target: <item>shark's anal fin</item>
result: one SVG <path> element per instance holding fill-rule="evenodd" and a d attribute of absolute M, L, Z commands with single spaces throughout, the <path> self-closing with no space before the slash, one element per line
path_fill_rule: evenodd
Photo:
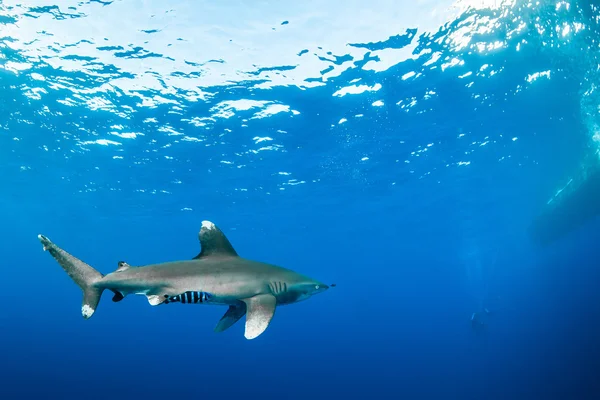
<path fill-rule="evenodd" d="M 247 312 L 245 328 L 245 337 L 249 340 L 257 337 L 264 332 L 269 325 L 274 315 L 276 307 L 276 298 L 270 294 L 263 294 L 242 300 L 246 303 L 247 308 Z"/>
<path fill-rule="evenodd" d="M 223 332 L 234 324 L 242 317 L 246 314 L 247 307 L 245 302 L 240 302 L 236 305 L 230 305 L 227 311 L 223 316 L 216 326 L 214 330 L 216 332 Z"/>
<path fill-rule="evenodd" d="M 237 253 L 227 238 L 219 228 L 213 223 L 209 221 L 203 221 L 199 234 L 199 239 L 201 247 L 201 252 L 193 259 L 198 259 L 210 256 L 230 256 L 237 257 Z"/>
<path fill-rule="evenodd" d="M 113 302 L 118 302 L 124 299 L 124 295 L 121 293 L 117 291 L 113 291 L 114 293 L 114 295 L 112 299 Z"/>

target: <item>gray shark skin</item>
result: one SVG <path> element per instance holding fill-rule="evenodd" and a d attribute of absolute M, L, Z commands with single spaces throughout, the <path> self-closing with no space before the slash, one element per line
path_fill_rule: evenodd
<path fill-rule="evenodd" d="M 305 300 L 311 296 L 326 291 L 330 286 L 288 269 L 240 257 L 220 229 L 210 221 L 203 221 L 199 234 L 201 252 L 191 260 L 182 260 L 142 266 L 132 266 L 122 261 L 118 262 L 117 270 L 105 276 L 89 265 L 63 250 L 43 235 L 37 235 L 44 247 L 83 291 L 82 316 L 87 319 L 94 314 L 104 290 L 111 290 L 114 294 L 112 301 L 117 302 L 130 294 L 145 295 L 152 306 L 176 302 L 196 304 L 223 305 L 229 308 L 216 326 L 214 331 L 222 333 L 246 314 L 245 338 L 251 340 L 262 334 L 270 324 L 277 306 L 290 304 Z"/>

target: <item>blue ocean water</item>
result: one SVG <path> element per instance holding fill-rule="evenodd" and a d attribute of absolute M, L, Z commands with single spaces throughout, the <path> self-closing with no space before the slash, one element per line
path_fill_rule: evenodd
<path fill-rule="evenodd" d="M 598 220 L 594 219 L 545 248 L 534 245 L 527 233 L 532 220 L 599 142 L 599 9 L 593 2 L 492 0 L 297 2 L 199 2 L 143 0 L 0 2 L 0 121 L 2 284 L 0 295 L 0 399 L 214 398 L 273 399 L 385 398 L 426 399 L 599 399 L 600 329 Z M 116 270 L 119 259 L 137 265 L 194 257 L 199 251 L 197 234 L 203 219 L 218 224 L 241 256 L 280 265 L 337 286 L 304 302 L 280 308 L 265 333 L 253 341 L 245 340 L 243 321 L 218 335 L 212 330 L 224 311 L 222 307 L 179 305 L 153 307 L 140 295 L 113 304 L 107 292 L 91 320 L 81 318 L 81 291 L 42 248 L 36 236 L 42 234 L 105 274 Z M 471 315 L 489 308 L 484 329 L 472 329 Z"/>

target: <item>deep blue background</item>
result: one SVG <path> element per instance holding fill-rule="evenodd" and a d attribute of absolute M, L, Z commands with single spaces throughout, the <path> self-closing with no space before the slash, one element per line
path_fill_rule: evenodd
<path fill-rule="evenodd" d="M 179 144 L 169 153 L 177 163 L 157 159 L 141 165 L 112 160 L 113 150 L 101 146 L 89 152 L 77 151 L 75 141 L 59 135 L 88 114 L 87 129 L 97 133 L 114 123 L 114 116 L 56 103 L 61 94 L 52 92 L 38 103 L 23 96 L 30 77 L 0 69 L 2 129 L 0 133 L 2 280 L 0 296 L 0 398 L 245 398 L 323 399 L 328 398 L 592 399 L 600 396 L 599 370 L 600 304 L 597 289 L 600 279 L 597 219 L 548 248 L 535 248 L 526 236 L 527 225 L 575 167 L 585 151 L 591 132 L 582 97 L 593 82 L 592 66 L 597 65 L 597 26 L 588 4 L 572 5 L 571 12 L 553 13 L 551 4 L 533 11 L 517 6 L 506 16 L 493 15 L 504 24 L 480 40 L 502 40 L 517 16 L 529 25 L 518 36 L 508 39 L 506 48 L 493 52 L 458 52 L 465 65 L 443 70 L 424 66 L 425 59 L 403 62 L 380 74 L 353 68 L 324 86 L 303 91 L 292 87 L 261 90 L 221 88 L 212 105 L 224 100 L 248 97 L 281 101 L 302 113 L 292 118 L 279 115 L 249 123 L 247 130 L 238 128 L 244 113 L 217 125 L 213 131 L 233 130 L 223 138 L 206 137 L 221 145 Z M 220 335 L 211 332 L 225 309 L 176 305 L 152 308 L 143 297 L 133 296 L 115 305 L 106 293 L 93 319 L 85 320 L 80 316 L 81 292 L 36 241 L 39 232 L 106 274 L 122 259 L 134 265 L 192 257 L 200 250 L 196 234 L 204 218 L 219 224 L 241 256 L 288 267 L 338 286 L 301 304 L 278 309 L 270 328 L 254 342 L 245 340 L 242 322 Z M 141 109 L 129 119 L 130 129 L 148 132 L 119 153 L 130 159 L 142 159 L 151 139 L 171 140 L 142 121 L 149 116 L 183 130 L 182 116 L 169 114 L 167 105 L 151 110 Z M 245 156 L 249 167 L 239 170 L 219 163 L 220 156 L 244 149 L 249 138 L 284 129 L 288 134 L 278 139 L 288 152 L 263 152 L 259 157 Z M 445 40 L 461 23 L 474 26 L 469 12 L 430 37 L 421 37 L 421 46 L 456 57 Z M 532 23 L 538 15 L 548 27 L 579 21 L 587 28 L 572 40 L 564 43 L 552 33 L 538 34 Z M 365 84 L 382 83 L 381 91 L 339 98 L 331 95 L 357 77 Z M 496 310 L 484 332 L 474 333 L 468 320 L 482 302 Z M 407 111 L 395 105 L 398 100 L 422 95 L 432 89 L 437 95 Z M 471 88 L 459 76 L 489 63 L 499 74 L 473 77 Z M 278 171 L 289 171 L 307 183 L 280 190 Z M 50 80 L 64 73 L 39 61 L 33 69 Z M 196 102 L 184 110 L 188 116 L 205 114 L 210 106 Z M 24 57 L 8 48 L 4 39 L 1 64 Z M 37 113 L 43 104 L 69 113 L 62 117 Z M 552 75 L 527 84 L 527 75 L 547 69 Z M 422 72 L 420 79 L 401 81 L 399 77 L 412 70 Z M 430 143 L 435 144 L 419 157 L 409 154 Z M 166 187 L 169 194 L 134 192 Z M 384 107 L 370 107 L 375 100 L 384 100 Z M 514 48 L 523 39 L 528 40 L 518 53 Z M 136 105 L 126 96 L 115 101 Z M 342 116 L 350 121 L 336 126 Z M 183 184 L 168 184 L 177 177 Z"/>

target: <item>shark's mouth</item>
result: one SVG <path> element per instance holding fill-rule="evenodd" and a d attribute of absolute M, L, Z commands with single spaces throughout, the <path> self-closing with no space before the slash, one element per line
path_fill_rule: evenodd
<path fill-rule="evenodd" d="M 205 303 L 209 301 L 213 297 L 210 293 L 199 291 L 188 291 L 183 293 L 176 296 L 172 296 L 167 298 L 164 302 L 166 304 L 175 302 L 179 302 L 185 304 L 192 304 Z"/>

